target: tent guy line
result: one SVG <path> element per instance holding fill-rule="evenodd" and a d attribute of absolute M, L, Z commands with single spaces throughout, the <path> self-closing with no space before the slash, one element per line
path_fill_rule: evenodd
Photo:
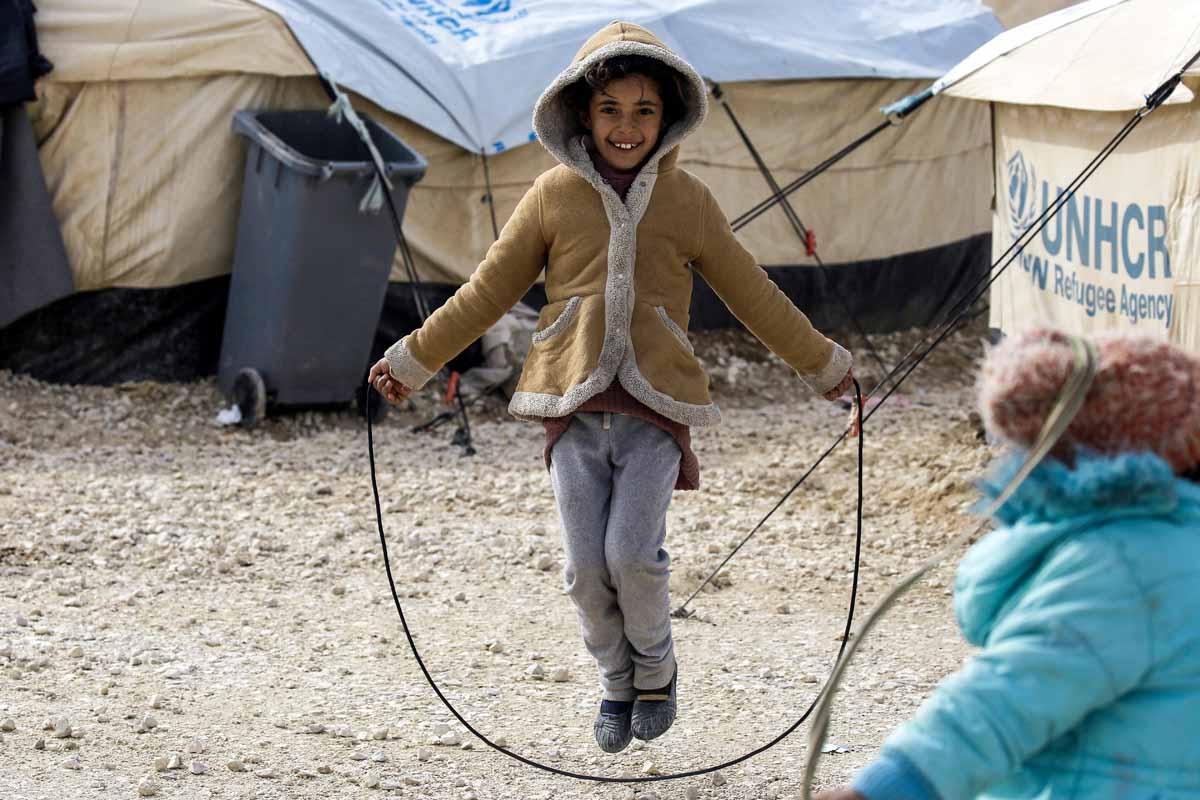
<path fill-rule="evenodd" d="M 808 255 L 812 257 L 852 325 L 883 374 L 889 371 L 857 316 L 853 312 L 842 292 L 833 284 L 829 271 L 817 251 L 814 231 L 806 228 L 788 199 L 781 195 L 781 189 L 773 174 L 734 112 L 719 83 L 710 81 L 710 92 L 723 108 L 774 195 L 780 197 L 779 203 L 793 229 Z"/>

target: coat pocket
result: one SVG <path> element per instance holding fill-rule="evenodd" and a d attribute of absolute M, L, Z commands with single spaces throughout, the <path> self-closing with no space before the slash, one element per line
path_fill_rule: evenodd
<path fill-rule="evenodd" d="M 672 334 L 682 343 L 689 353 L 695 353 L 686 333 L 670 316 L 665 307 L 657 306 L 654 309 L 663 323 Z"/>
<path fill-rule="evenodd" d="M 562 332 L 570 323 L 576 314 L 582 301 L 582 296 L 573 296 L 567 302 L 554 321 L 544 328 L 533 333 L 532 342 L 536 344 L 547 340 Z"/>

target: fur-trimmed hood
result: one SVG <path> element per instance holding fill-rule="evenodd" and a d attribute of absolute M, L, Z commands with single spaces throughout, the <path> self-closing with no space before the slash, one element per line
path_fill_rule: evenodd
<path fill-rule="evenodd" d="M 564 95 L 566 88 L 582 78 L 589 68 L 606 58 L 622 55 L 638 55 L 656 59 L 683 75 L 682 87 L 686 113 L 663 133 L 659 145 L 643 169 L 654 170 L 659 161 L 669 156 L 669 163 L 675 163 L 679 144 L 702 124 L 708 113 L 707 86 L 695 69 L 646 29 L 631 23 L 614 21 L 588 39 L 569 65 L 543 93 L 536 104 L 533 115 L 533 128 L 542 144 L 560 163 L 581 172 L 580 151 L 575 144 L 586 131 L 566 102 Z"/>

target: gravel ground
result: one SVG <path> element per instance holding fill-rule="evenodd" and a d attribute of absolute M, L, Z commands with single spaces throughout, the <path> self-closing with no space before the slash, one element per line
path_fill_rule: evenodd
<path fill-rule="evenodd" d="M 387 585 L 371 501 L 364 423 L 349 411 L 286 413 L 249 432 L 216 425 L 221 400 L 212 381 L 181 385 L 138 383 L 106 388 L 48 385 L 0 371 L 0 796 L 19 798 L 282 798 L 799 798 L 807 725 L 773 749 L 716 775 L 655 784 L 605 786 L 547 775 L 489 751 L 452 718 L 423 680 L 409 651 Z M 569 770 L 629 777 L 694 769 L 733 758 L 783 732 L 812 701 L 835 657 L 848 601 L 854 540 L 855 449 L 840 447 L 692 605 L 697 615 L 676 625 L 681 713 L 670 734 L 612 757 L 595 748 L 590 728 L 599 690 L 561 579 L 561 551 L 550 483 L 540 462 L 541 430 L 507 418 L 499 401 L 476 410 L 472 427 L 479 455 L 464 459 L 449 442 L 450 429 L 415 435 L 408 428 L 437 410 L 429 393 L 411 411 L 393 413 L 375 429 L 379 478 L 393 569 L 403 606 L 431 672 L 472 724 L 518 753 Z M 696 433 L 703 490 L 677 494 L 669 518 L 673 596 L 683 599 L 834 439 L 847 411 L 809 395 L 784 366 L 742 333 L 693 336 L 726 417 L 720 429 Z M 860 609 L 967 523 L 972 481 L 989 459 L 970 412 L 982 331 L 976 327 L 951 339 L 867 425 L 865 530 Z M 899 606 L 851 669 L 840 697 L 819 782 L 834 786 L 870 759 L 889 730 L 970 653 L 954 628 L 949 606 L 950 567 L 944 567 Z M 900 333 L 875 342 L 892 364 L 917 337 Z"/>

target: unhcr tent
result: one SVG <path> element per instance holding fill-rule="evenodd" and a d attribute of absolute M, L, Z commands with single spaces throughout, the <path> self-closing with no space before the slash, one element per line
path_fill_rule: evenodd
<path fill-rule="evenodd" d="M 529 140 L 528 121 L 535 94 L 565 65 L 586 35 L 616 16 L 647 25 L 722 86 L 739 120 L 781 184 L 793 179 L 880 119 L 877 108 L 918 88 L 1000 30 L 992 15 L 976 0 L 903 0 L 879 9 L 865 0 L 811 8 L 782 0 L 670 0 L 568 4 L 536 0 L 397 0 L 376 4 L 337 5 L 278 0 L 42 0 L 37 19 L 42 48 L 57 68 L 38 83 L 38 100 L 28 106 L 40 160 L 69 257 L 73 295 L 26 299 L 21 318 L 0 332 L 0 365 L 60 380 L 102 382 L 140 377 L 175 379 L 211 373 L 216 360 L 236 228 L 245 147 L 228 123 L 239 108 L 322 108 L 329 104 L 316 76 L 319 68 L 349 90 L 355 105 L 397 133 L 430 163 L 426 176 L 410 195 L 405 225 L 425 293 L 439 303 L 469 276 L 525 189 L 552 161 Z M 824 327 L 846 324 L 835 293 L 843 295 L 870 331 L 924 323 L 955 287 L 987 264 L 990 139 L 987 109 L 958 99 L 944 101 L 879 137 L 791 199 L 829 268 L 829 283 L 806 255 L 781 209 L 773 210 L 742 231 L 743 240 L 783 287 Z M 682 164 L 709 183 L 730 218 L 752 206 L 769 191 L 729 118 L 716 106 L 706 125 L 682 150 Z M 399 263 L 379 331 L 382 344 L 407 331 L 417 321 Z M 733 322 L 705 287 L 698 288 L 692 326 L 713 327 Z"/>
<path fill-rule="evenodd" d="M 1126 329 L 1162 336 L 1200 353 L 1200 114 L 1200 66 L 1193 65 L 1162 106 L 1148 115 L 992 286 L 992 324 L 1008 333 L 1047 323 L 1075 332 Z M 934 85 L 939 93 L 991 103 L 993 110 L 996 202 L 993 217 L 993 255 L 1004 252 L 1146 101 L 1147 96 L 1200 52 L 1200 4 L 1165 0 L 1090 0 L 1007 32 L 971 56 Z"/>

